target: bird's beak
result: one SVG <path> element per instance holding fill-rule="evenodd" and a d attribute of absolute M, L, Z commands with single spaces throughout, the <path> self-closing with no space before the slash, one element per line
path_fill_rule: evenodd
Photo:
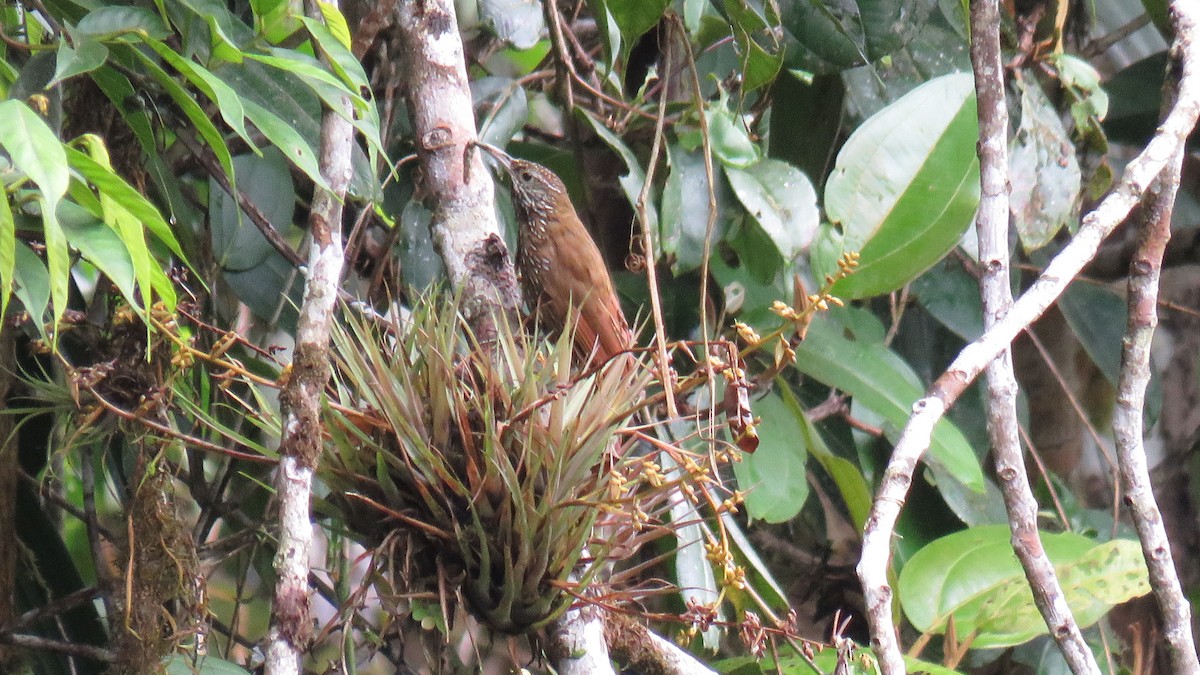
<path fill-rule="evenodd" d="M 475 145 L 488 154 L 507 172 L 511 173 L 513 159 L 509 154 L 493 145 L 480 141 L 476 141 Z"/>

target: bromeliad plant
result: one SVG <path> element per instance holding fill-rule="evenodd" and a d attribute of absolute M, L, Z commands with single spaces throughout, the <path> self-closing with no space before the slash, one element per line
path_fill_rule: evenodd
<path fill-rule="evenodd" d="M 405 318 L 375 321 L 353 314 L 336 330 L 334 339 L 336 391 L 332 403 L 330 482 L 353 530 L 375 541 L 391 530 L 406 529 L 427 542 L 415 575 L 426 579 L 461 579 L 461 592 L 473 614 L 492 629 L 516 634 L 540 627 L 569 608 L 577 588 L 602 567 L 615 548 L 592 537 L 600 514 L 638 513 L 633 488 L 640 470 L 621 456 L 633 443 L 621 438 L 644 403 L 650 371 L 633 354 L 580 374 L 572 371 L 570 330 L 553 343 L 501 328 L 494 342 L 481 346 L 452 303 L 427 296 Z"/>

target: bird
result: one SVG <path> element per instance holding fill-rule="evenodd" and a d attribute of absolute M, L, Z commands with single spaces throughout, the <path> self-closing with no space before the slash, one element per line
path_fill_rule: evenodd
<path fill-rule="evenodd" d="M 490 144 L 477 142 L 477 146 L 492 155 L 508 175 L 518 229 L 515 263 L 524 299 L 539 322 L 552 330 L 564 330 L 570 315 L 575 319 L 574 346 L 577 355 L 602 363 L 629 351 L 634 339 L 600 251 L 574 208 L 563 182 L 553 171 L 535 162 L 516 158 Z"/>

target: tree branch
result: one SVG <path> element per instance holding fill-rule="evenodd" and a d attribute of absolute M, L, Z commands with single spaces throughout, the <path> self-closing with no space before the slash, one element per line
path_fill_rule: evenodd
<path fill-rule="evenodd" d="M 1200 111 L 1200 48 L 1194 42 L 1200 8 L 1189 0 L 1177 0 L 1171 5 L 1176 34 L 1172 63 L 1180 74 L 1177 100 L 1145 149 L 1127 167 L 1121 183 L 1085 217 L 1077 234 L 1003 318 L 960 352 L 947 371 L 934 382 L 924 397 L 914 404 L 913 413 L 896 445 L 867 519 L 858 574 L 863 587 L 874 647 L 886 674 L 905 672 L 891 620 L 892 592 L 887 573 L 895 525 L 911 484 L 916 465 L 928 447 L 933 427 L 955 400 L 995 357 L 1007 349 L 1016 335 L 1040 316 L 1095 254 L 1102 240 L 1122 221 L 1156 177 L 1181 148 Z"/>
<path fill-rule="evenodd" d="M 1098 673 L 1098 666 L 1065 599 L 1053 565 L 1043 547 L 1037 525 L 1038 503 L 1032 492 L 1020 442 L 1017 415 L 1017 382 L 1014 374 L 1011 347 L 1007 346 L 987 367 L 987 426 L 1012 534 L 1011 544 L 1024 570 L 1037 607 L 1071 670 L 1076 673 Z M 977 222 L 978 249 L 982 272 L 980 280 L 985 329 L 995 326 L 1012 307 L 1009 247 L 1009 229 L 1008 118 L 999 32 L 1000 16 L 996 0 L 974 0 L 970 6 L 972 31 L 970 49 L 978 101 L 981 198 Z"/>
<path fill-rule="evenodd" d="M 1194 675 L 1200 672 L 1191 626 L 1190 605 L 1182 590 L 1171 553 L 1171 546 L 1152 489 L 1143 439 L 1143 409 L 1146 389 L 1150 379 L 1150 350 L 1157 319 L 1158 288 L 1164 253 L 1171 234 L 1170 221 L 1178 186 L 1183 153 L 1179 151 L 1161 174 L 1144 201 L 1142 229 L 1138 249 L 1130 266 L 1128 285 L 1128 330 L 1124 339 L 1113 421 L 1114 435 L 1121 483 L 1148 567 L 1151 585 L 1163 616 L 1165 639 L 1173 673 Z"/>
<path fill-rule="evenodd" d="M 427 0 L 423 2 L 400 2 L 397 7 L 397 21 L 408 78 L 406 96 L 415 136 L 424 190 L 433 212 L 431 232 L 453 286 L 461 291 L 464 311 L 478 339 L 485 344 L 495 335 L 496 312 L 514 316 L 520 305 L 520 294 L 510 255 L 498 225 L 494 203 L 494 186 L 478 150 L 472 146 L 476 133 L 472 101 L 454 4 L 451 0 Z"/>
<path fill-rule="evenodd" d="M 672 642 L 656 634 L 630 617 L 614 613 L 607 613 L 604 618 L 604 629 L 606 640 L 611 647 L 614 658 L 628 670 L 645 673 L 658 673 L 664 675 L 711 675 L 715 672 L 690 654 Z"/>
<path fill-rule="evenodd" d="M 330 376 L 328 349 L 343 263 L 342 226 L 342 207 L 351 176 L 351 155 L 354 128 L 346 118 L 327 108 L 323 113 L 318 163 L 329 190 L 317 185 L 310 211 L 309 228 L 312 239 L 304 295 L 299 315 L 291 375 L 280 394 L 283 427 L 276 483 L 280 513 L 279 545 L 274 564 L 278 575 L 274 593 L 270 626 L 265 644 L 265 672 L 269 675 L 295 675 L 300 672 L 301 660 L 311 638 L 311 621 L 309 615 L 309 555 L 313 536 L 310 509 L 312 479 L 322 449 L 321 398 Z M 344 116 L 352 113 L 348 97 L 339 100 Z M 320 12 L 313 6 L 307 6 L 309 16 L 320 19 Z"/>

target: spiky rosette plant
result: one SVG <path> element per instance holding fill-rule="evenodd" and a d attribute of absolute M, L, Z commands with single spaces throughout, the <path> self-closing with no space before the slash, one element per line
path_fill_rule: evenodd
<path fill-rule="evenodd" d="M 346 493 L 351 528 L 378 539 L 384 529 L 406 528 L 429 542 L 436 563 L 461 572 L 461 590 L 474 614 L 490 627 L 508 633 L 525 632 L 551 621 L 571 604 L 570 578 L 586 548 L 594 558 L 606 555 L 603 544 L 587 547 L 598 513 L 612 509 L 609 468 L 614 465 L 614 438 L 641 404 L 648 371 L 633 355 L 579 374 L 573 371 L 570 332 L 554 342 L 540 341 L 502 327 L 492 344 L 480 346 L 450 300 L 423 299 L 408 317 L 386 323 L 351 317 L 335 333 L 336 412 L 342 421 L 331 425 L 333 487 Z"/>

